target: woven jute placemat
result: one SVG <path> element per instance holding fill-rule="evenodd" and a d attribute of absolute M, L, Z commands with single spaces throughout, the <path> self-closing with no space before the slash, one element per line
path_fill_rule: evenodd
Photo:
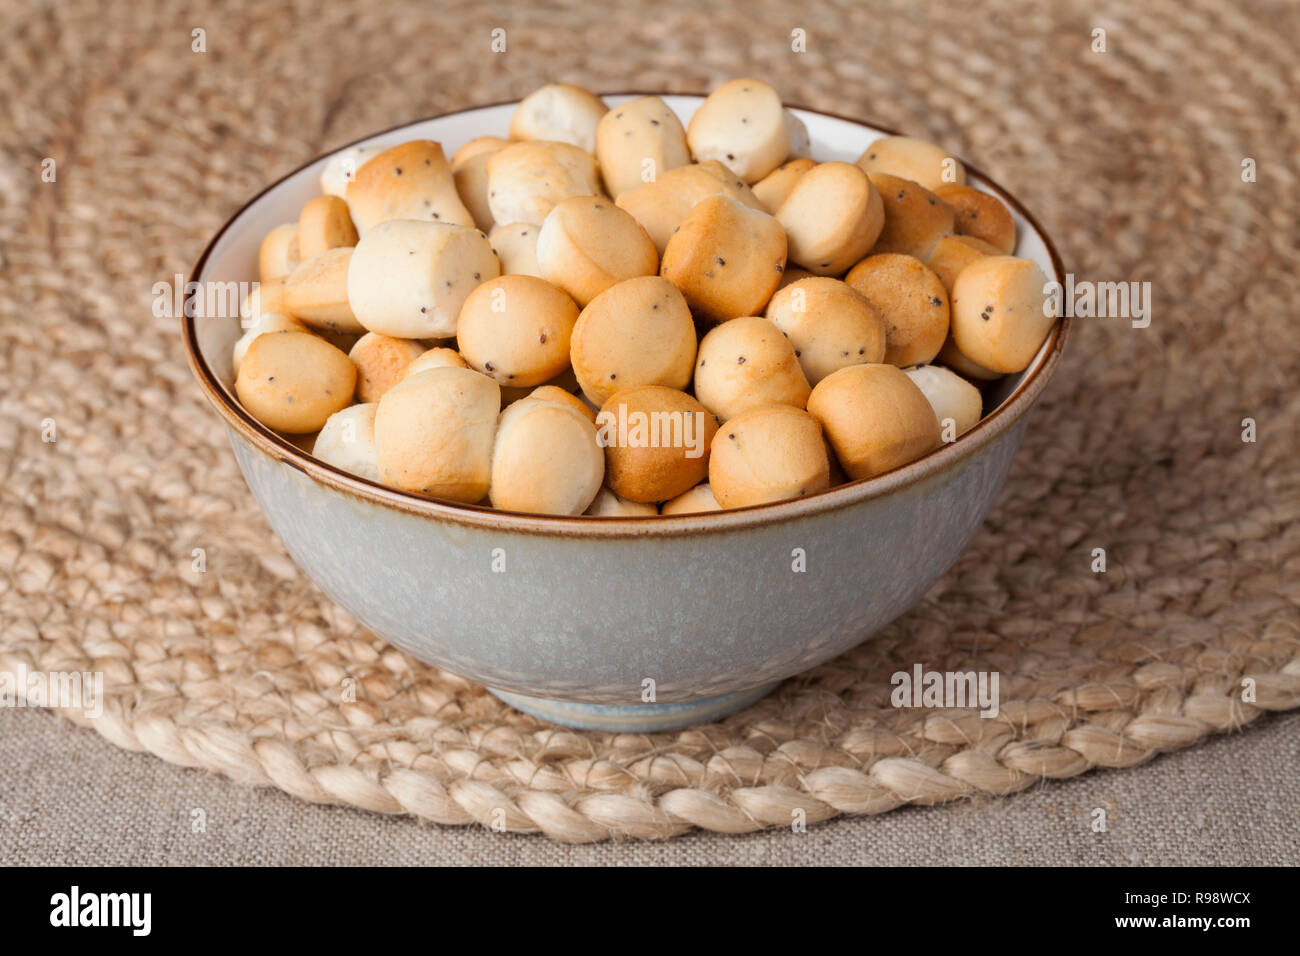
<path fill-rule="evenodd" d="M 0 671 L 103 673 L 104 713 L 66 712 L 120 746 L 301 796 L 451 824 L 492 823 L 572 841 L 671 836 L 694 826 L 736 832 L 965 797 L 1002 794 L 1100 767 L 1126 767 L 1300 704 L 1300 489 L 1297 473 L 1297 178 L 1300 132 L 1297 7 L 1154 0 L 1127 14 L 1097 15 L 1082 3 L 645 4 L 303 3 L 275 10 L 247 1 L 197 11 L 192 4 L 0 3 L 9 32 L 0 63 L 1 416 Z M 723 723 L 655 737 L 560 730 L 510 710 L 479 687 L 410 659 L 365 632 L 293 567 L 244 487 L 219 424 L 190 380 L 174 322 L 151 316 L 153 284 L 183 272 L 221 221 L 265 183 L 325 149 L 414 117 L 520 96 L 550 78 L 611 90 L 701 91 L 742 73 L 768 77 L 791 102 L 876 121 L 945 143 L 1015 191 L 1047 226 L 1078 279 L 1150 282 L 1151 320 L 1081 319 L 1057 378 L 1039 406 L 999 503 L 966 554 L 917 607 L 876 637 Z M 930 670 L 1000 672 L 1001 715 L 891 707 L 890 674 L 920 664 Z M 493 29 L 506 30 L 507 52 L 490 52 Z M 343 678 L 356 679 L 357 702 L 341 701 Z"/>

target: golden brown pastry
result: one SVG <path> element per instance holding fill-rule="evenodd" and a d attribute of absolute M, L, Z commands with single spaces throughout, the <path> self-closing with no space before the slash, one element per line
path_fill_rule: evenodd
<path fill-rule="evenodd" d="M 808 411 L 821 424 L 842 467 L 852 479 L 868 478 L 907 464 L 935 448 L 941 439 L 939 425 L 929 402 L 916 384 L 896 366 L 884 364 L 848 366 L 823 379 L 813 391 L 808 401 Z"/>

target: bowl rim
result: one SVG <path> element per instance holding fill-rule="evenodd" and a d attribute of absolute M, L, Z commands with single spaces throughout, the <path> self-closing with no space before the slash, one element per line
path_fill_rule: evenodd
<path fill-rule="evenodd" d="M 253 448 L 278 463 L 286 464 L 319 484 L 357 500 L 409 514 L 495 531 L 591 538 L 669 538 L 758 527 L 838 511 L 912 487 L 954 471 L 1007 433 L 1032 407 L 1058 365 L 1072 323 L 1069 316 L 1059 316 L 1049 332 L 1042 357 L 992 412 L 954 442 L 946 443 L 911 463 L 870 478 L 853 480 L 814 495 L 734 509 L 666 516 L 564 516 L 507 511 L 420 496 L 378 484 L 315 458 L 252 417 L 222 386 L 199 348 L 196 317 L 181 312 L 182 337 L 191 369 L 206 397 L 228 425 Z M 209 240 L 191 268 L 187 281 L 199 282 L 210 255 L 225 234 L 255 202 L 318 161 L 357 144 L 425 122 L 470 112 L 518 104 L 515 98 L 442 112 L 373 132 L 314 156 L 275 180 L 240 205 Z M 1020 200 L 977 167 L 958 157 L 965 169 L 1013 209 L 1038 233 L 1051 260 L 1055 281 L 1064 283 L 1065 269 L 1059 253 L 1049 234 Z M 886 135 L 905 135 L 890 127 L 844 114 L 788 103 L 787 108 L 863 126 Z M 598 97 L 679 96 L 707 97 L 708 92 L 623 90 L 597 93 Z"/>

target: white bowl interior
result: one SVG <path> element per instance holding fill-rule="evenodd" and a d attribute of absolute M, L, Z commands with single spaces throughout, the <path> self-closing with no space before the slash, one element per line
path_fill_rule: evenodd
<path fill-rule="evenodd" d="M 287 177 L 249 204 L 223 233 L 210 252 L 201 273 L 190 278 L 196 282 L 251 282 L 257 279 L 258 248 L 265 234 L 278 225 L 296 221 L 301 206 L 320 193 L 320 175 L 332 154 L 327 154 Z M 470 139 L 487 135 L 504 136 L 515 107 L 511 104 L 479 108 L 417 122 L 361 141 L 388 147 L 414 139 L 431 139 L 441 143 L 448 157 Z M 815 161 L 854 161 L 871 142 L 887 134 L 871 126 L 796 108 L 795 113 L 807 125 Z M 239 318 L 206 317 L 195 321 L 200 352 L 233 403 L 232 346 L 243 332 Z M 1018 230 L 1017 255 L 1036 261 L 1046 274 L 1059 280 L 1044 238 L 1014 207 L 1010 208 Z M 1001 378 L 985 388 L 985 416 L 1005 400 L 1020 381 L 1045 359 L 1047 342 L 1026 371 Z M 664 100 L 686 124 L 704 98 L 696 95 L 663 95 Z M 603 97 L 611 108 L 634 98 L 635 94 Z M 972 174 L 968 178 L 968 184 L 993 193 L 987 181 Z"/>

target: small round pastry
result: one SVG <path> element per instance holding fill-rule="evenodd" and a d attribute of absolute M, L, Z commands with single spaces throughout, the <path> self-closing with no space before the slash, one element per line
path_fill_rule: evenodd
<path fill-rule="evenodd" d="M 537 238 L 536 254 L 542 277 L 570 295 L 581 307 L 618 282 L 635 277 L 655 275 L 659 264 L 658 253 L 648 235 L 632 216 L 604 197 L 586 196 L 567 199 L 557 204 L 545 218 Z"/>
<path fill-rule="evenodd" d="M 654 181 L 661 173 L 690 164 L 691 158 L 684 129 L 675 113 L 658 96 L 647 96 L 629 101 L 604 114 L 597 127 L 595 151 L 607 192 L 616 199 L 621 193 Z"/>
<path fill-rule="evenodd" d="M 257 336 L 248 347 L 235 382 L 236 393 L 243 407 L 262 423 L 280 432 L 301 434 L 318 431 L 331 415 L 352 403 L 356 372 L 347 355 L 323 340 L 307 332 L 286 331 Z"/>
<path fill-rule="evenodd" d="M 322 195 L 314 198 L 306 203 L 300 212 L 297 228 L 298 253 L 304 261 L 320 253 L 333 248 L 355 246 L 358 236 L 351 219 L 347 203 L 340 197 L 332 195 Z"/>
<path fill-rule="evenodd" d="M 240 316 L 243 327 L 247 328 L 260 316 L 267 313 L 287 312 L 284 302 L 285 276 L 275 279 L 258 282 L 240 304 Z"/>
<path fill-rule="evenodd" d="M 426 351 L 418 342 L 388 336 L 373 332 L 369 332 L 360 337 L 349 352 L 349 357 L 357 368 L 356 398 L 359 403 L 376 403 L 387 390 L 404 378 L 410 365 Z"/>
<path fill-rule="evenodd" d="M 347 188 L 346 198 L 352 220 L 361 236 L 382 222 L 393 220 L 418 220 L 473 227 L 475 222 L 457 193 L 452 172 L 439 143 L 427 140 L 416 140 L 390 148 L 368 159 L 357 171 Z"/>
<path fill-rule="evenodd" d="M 537 250 L 540 227 L 534 224 L 513 223 L 505 225 L 495 225 L 489 235 L 489 241 L 500 262 L 502 275 L 528 275 L 541 278 L 542 274 L 537 257 Z"/>
<path fill-rule="evenodd" d="M 882 173 L 916 182 L 928 190 L 935 191 L 946 184 L 964 184 L 966 180 L 965 170 L 960 161 L 938 146 L 925 140 L 904 136 L 885 136 L 871 143 L 855 163 L 869 174 Z"/>
<path fill-rule="evenodd" d="M 660 510 L 653 504 L 628 501 L 620 497 L 607 487 L 602 487 L 584 513 L 589 516 L 616 517 L 634 517 L 657 516 Z"/>
<path fill-rule="evenodd" d="M 811 390 L 792 343 L 774 323 L 765 318 L 749 316 L 731 320 L 710 330 L 700 342 L 695 369 L 695 394 L 699 401 L 723 423 L 748 409 L 775 403 L 804 408 Z"/>
<path fill-rule="evenodd" d="M 350 247 L 337 247 L 318 254 L 298 265 L 285 281 L 283 303 L 286 310 L 314 328 L 345 333 L 366 331 L 352 310 L 349 297 L 348 276 L 354 249 Z"/>
<path fill-rule="evenodd" d="M 546 281 L 529 276 L 502 276 L 482 284 L 469 295 L 461 310 L 456 331 L 457 343 L 461 355 L 470 367 L 489 376 L 499 383 L 516 387 L 529 387 L 543 384 L 563 372 L 569 363 L 570 339 L 580 311 L 569 296 Z"/>
<path fill-rule="evenodd" d="M 796 181 L 805 173 L 818 164 L 808 158 L 796 158 L 786 162 L 752 186 L 752 192 L 767 212 L 774 215 L 792 190 Z"/>
<path fill-rule="evenodd" d="M 849 365 L 882 362 L 886 353 L 886 324 L 879 312 L 866 298 L 842 281 L 827 277 L 809 277 L 778 290 L 767 307 L 766 317 L 789 338 L 809 385 L 815 385 L 832 372 Z"/>
<path fill-rule="evenodd" d="M 979 381 L 992 381 L 1001 377 L 1001 373 L 985 368 L 974 362 L 960 352 L 953 340 L 951 333 L 935 360 L 945 366 L 968 379 Z"/>
<path fill-rule="evenodd" d="M 725 195 L 751 208 L 761 210 L 763 206 L 747 185 L 721 163 L 711 161 L 679 167 L 660 173 L 654 181 L 622 192 L 615 203 L 634 217 L 646 231 L 662 255 L 671 236 L 694 206 L 711 196 Z"/>
<path fill-rule="evenodd" d="M 787 234 L 790 260 L 817 275 L 841 275 L 870 251 L 885 224 L 883 201 L 879 193 L 865 174 L 854 165 L 841 162 L 827 162 L 816 166 L 798 179 L 775 215 Z"/>
<path fill-rule="evenodd" d="M 963 269 L 955 281 L 952 302 L 952 337 L 961 353 L 986 369 L 1005 374 L 1021 371 L 1028 366 L 1055 322 L 1055 318 L 1044 313 L 1046 277 L 1038 265 L 1031 260 L 1009 256 L 986 256 Z"/>
<path fill-rule="evenodd" d="M 925 263 L 940 279 L 950 298 L 956 276 L 970 263 L 986 255 L 999 255 L 999 251 L 988 243 L 974 237 L 958 235 L 941 238 L 931 249 Z"/>
<path fill-rule="evenodd" d="M 786 263 L 787 242 L 785 230 L 774 217 L 725 196 L 715 195 L 697 204 L 685 217 L 665 248 L 660 273 L 680 289 L 696 316 L 717 323 L 760 312 L 777 288 Z"/>
<path fill-rule="evenodd" d="M 285 224 L 274 228 L 265 236 L 259 248 L 259 278 L 262 283 L 288 276 L 301 261 L 297 241 L 297 224 Z"/>
<path fill-rule="evenodd" d="M 350 473 L 375 482 L 379 482 L 374 426 L 377 403 L 351 405 L 331 415 L 316 437 L 310 453 L 315 457 Z"/>
<path fill-rule="evenodd" d="M 808 411 L 821 424 L 844 471 L 854 480 L 870 477 L 909 463 L 935 448 L 940 440 L 939 424 L 928 401 L 917 385 L 895 365 L 867 364 L 843 368 L 822 380 L 809 396 Z"/>
<path fill-rule="evenodd" d="M 493 219 L 499 223 L 527 223 L 540 225 L 553 207 L 568 197 L 600 195 L 599 175 L 593 155 L 565 142 L 524 141 L 515 143 L 493 154 L 487 165 L 489 187 L 488 200 Z"/>
<path fill-rule="evenodd" d="M 979 239 L 996 249 L 999 254 L 1009 255 L 1014 251 L 1017 239 L 1016 225 L 1010 212 L 1002 201 L 993 195 L 966 185 L 946 184 L 935 190 L 936 194 L 955 211 L 955 229 L 958 234 Z"/>
<path fill-rule="evenodd" d="M 915 182 L 880 173 L 873 173 L 868 176 L 880 194 L 884 207 L 885 221 L 872 253 L 895 253 L 911 255 L 924 259 L 937 241 L 942 237 L 953 234 L 955 227 L 953 210 L 937 196 Z"/>
<path fill-rule="evenodd" d="M 724 510 L 800 497 L 829 488 L 829 463 L 820 425 L 807 411 L 787 405 L 770 405 L 748 410 L 727 421 L 713 438 L 709 468 L 709 485 L 716 500 Z"/>
<path fill-rule="evenodd" d="M 407 378 L 427 369 L 441 367 L 451 367 L 468 368 L 468 365 L 458 352 L 453 349 L 444 347 L 435 347 L 421 353 L 407 365 L 401 378 Z"/>
<path fill-rule="evenodd" d="M 569 404 L 551 402 L 531 397 L 512 404 L 500 414 L 494 444 L 489 495 L 492 506 L 499 509 L 544 514 L 579 515 L 589 506 L 601 488 L 605 469 L 605 457 L 592 422 Z"/>
<path fill-rule="evenodd" d="M 542 86 L 521 100 L 510 120 L 509 133 L 510 139 L 554 141 L 570 144 L 589 153 L 595 151 L 598 124 L 609 109 L 598 96 L 580 87 L 563 83 L 555 83 Z"/>
<path fill-rule="evenodd" d="M 232 372 L 237 377 L 241 363 L 252 341 L 260 335 L 268 333 L 293 331 L 306 333 L 310 331 L 307 326 L 294 316 L 275 312 L 266 312 L 258 316 L 234 345 L 232 351 Z"/>
<path fill-rule="evenodd" d="M 501 394 L 495 381 L 470 369 L 444 367 L 428 369 L 405 379 L 385 393 L 376 410 L 375 427 L 379 480 L 390 487 L 465 503 L 477 503 L 487 495 L 490 483 L 492 454 Z"/>
<path fill-rule="evenodd" d="M 675 497 L 707 478 L 709 449 L 718 425 L 712 414 L 695 399 L 681 391 L 660 386 L 639 386 L 615 393 L 602 406 L 597 416 L 598 437 L 606 455 L 606 484 L 619 496 L 634 502 L 654 503 Z"/>
<path fill-rule="evenodd" d="M 713 92 L 698 108 L 687 126 L 687 140 L 694 158 L 700 162 L 715 160 L 721 162 L 747 183 L 755 183 L 769 174 L 791 155 L 792 128 L 777 92 L 765 82 L 750 77 L 728 81 Z"/>
<path fill-rule="evenodd" d="M 596 410 L 580 398 L 572 393 L 557 385 L 547 384 L 533 389 L 525 398 L 530 399 L 545 401 L 557 404 L 566 404 L 578 411 L 594 424 L 596 419 Z"/>
<path fill-rule="evenodd" d="M 348 185 L 355 177 L 356 172 L 365 161 L 381 152 L 383 147 L 375 145 L 353 145 L 334 154 L 327 163 L 320 177 L 322 193 L 346 199 L 346 190 Z"/>
<path fill-rule="evenodd" d="M 644 276 L 618 283 L 594 298 L 580 314 L 570 345 L 570 359 L 578 382 L 589 401 L 599 406 L 617 391 L 635 386 L 654 384 L 685 391 L 691 381 L 697 343 L 694 322 L 684 297 L 670 281 L 658 276 Z"/>
<path fill-rule="evenodd" d="M 883 362 L 901 367 L 928 363 L 936 356 L 948 334 L 950 314 L 948 294 L 938 276 L 916 257 L 890 253 L 873 255 L 854 266 L 844 281 L 870 301 L 886 322 L 886 352 Z"/>
<path fill-rule="evenodd" d="M 499 275 L 499 263 L 486 236 L 475 228 L 436 222 L 394 220 L 381 223 L 360 237 L 347 274 L 347 298 L 362 328 L 400 338 L 448 338 L 454 335 L 461 306 L 474 287 Z"/>
<path fill-rule="evenodd" d="M 976 387 L 949 369 L 938 366 L 927 365 L 904 369 L 904 373 L 918 386 L 929 402 L 939 423 L 941 440 L 946 441 L 954 440 L 976 425 L 982 416 L 982 396 Z"/>
<path fill-rule="evenodd" d="M 722 510 L 722 506 L 717 501 L 708 483 L 704 482 L 677 496 L 664 502 L 660 508 L 660 514 L 665 515 L 673 515 L 699 513 L 703 513 Z"/>
<path fill-rule="evenodd" d="M 487 164 L 494 153 L 509 145 L 509 141 L 495 137 L 487 136 L 474 139 L 462 146 L 451 159 L 450 165 L 456 190 L 462 202 L 470 213 L 476 226 L 482 231 L 489 232 L 493 227 L 494 221 L 488 200 L 488 183 Z"/>

